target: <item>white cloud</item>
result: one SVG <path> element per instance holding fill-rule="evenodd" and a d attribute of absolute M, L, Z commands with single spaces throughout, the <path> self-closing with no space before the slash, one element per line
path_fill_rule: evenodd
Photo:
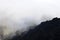
<path fill-rule="evenodd" d="M 25 28 L 27 26 L 27 24 L 25 24 L 25 21 L 28 22 L 26 20 L 28 20 L 28 19 L 31 21 L 32 19 L 36 24 L 40 23 L 40 21 L 42 21 L 42 17 L 45 17 L 45 18 L 43 18 L 44 19 L 43 22 L 44 20 L 48 20 L 54 18 L 54 17 L 60 17 L 60 0 L 0 0 L 0 25 L 4 26 L 3 25 L 9 28 L 7 30 L 9 30 L 9 32 L 8 33 L 10 33 L 11 31 L 16 31 L 17 29 Z M 45 18 L 46 18 L 46 19 Z M 29 22 L 28 23 L 29 23 Z M 7 33 L 6 33 L 7 34 Z"/>

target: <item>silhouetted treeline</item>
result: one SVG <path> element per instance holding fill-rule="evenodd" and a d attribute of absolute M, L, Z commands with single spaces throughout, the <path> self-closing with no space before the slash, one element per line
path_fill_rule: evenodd
<path fill-rule="evenodd" d="M 30 29 L 25 35 L 24 33 L 21 35 L 16 35 L 9 40 L 60 40 L 60 18 L 54 18 L 54 19 L 47 21 L 43 22 L 35 27 L 34 29 Z"/>

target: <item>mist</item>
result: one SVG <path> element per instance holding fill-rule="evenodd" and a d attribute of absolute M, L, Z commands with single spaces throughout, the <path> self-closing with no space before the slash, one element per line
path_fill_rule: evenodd
<path fill-rule="evenodd" d="M 60 0 L 0 0 L 0 27 L 4 28 L 3 29 L 4 36 L 5 35 L 10 35 L 8 34 L 13 33 L 17 31 L 17 30 L 21 30 L 19 31 L 22 32 L 27 31 L 30 27 L 31 26 L 37 25 L 44 21 L 49 20 L 50 20 L 55 17 L 59 17 L 60 19 Z"/>

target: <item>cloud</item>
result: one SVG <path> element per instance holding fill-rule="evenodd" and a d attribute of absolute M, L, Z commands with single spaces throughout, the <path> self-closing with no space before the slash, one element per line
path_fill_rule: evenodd
<path fill-rule="evenodd" d="M 25 31 L 28 26 L 31 26 L 29 24 L 31 24 L 33 22 L 33 24 L 37 24 L 38 25 L 41 21 L 44 21 L 44 20 L 49 20 L 55 17 L 60 17 L 60 1 L 59 0 L 0 0 L 0 24 L 1 26 L 8 27 L 4 30 L 4 33 L 5 35 L 10 34 L 11 32 L 15 32 L 16 30 L 22 30 Z M 7 29 L 8 31 L 6 31 Z M 24 29 L 24 30 L 23 30 Z"/>

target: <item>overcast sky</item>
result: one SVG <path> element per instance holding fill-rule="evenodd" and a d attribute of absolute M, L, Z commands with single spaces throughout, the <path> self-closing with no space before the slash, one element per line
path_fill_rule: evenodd
<path fill-rule="evenodd" d="M 35 24 L 41 23 L 40 22 L 45 20 L 49 20 L 55 17 L 60 17 L 60 0 L 0 0 L 0 25 L 3 26 L 9 27 L 5 30 L 6 35 L 7 33 L 6 32 L 9 32 L 14 31 L 18 29 L 26 28 L 28 25 L 26 24 L 30 24 L 29 23 L 31 24 L 33 21 L 34 23 L 32 24 L 36 23 Z M 8 30 L 9 31 L 7 31 L 7 30 Z"/>

